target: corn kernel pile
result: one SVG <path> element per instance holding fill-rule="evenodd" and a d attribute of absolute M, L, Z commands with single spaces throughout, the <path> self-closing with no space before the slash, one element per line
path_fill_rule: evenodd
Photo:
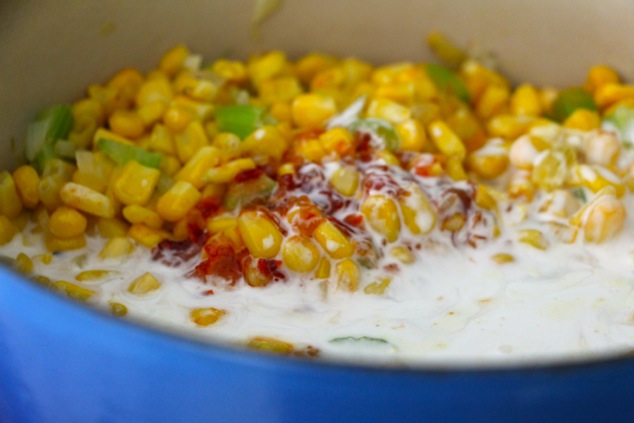
<path fill-rule="evenodd" d="M 206 282 L 246 283 L 255 287 L 293 278 L 322 281 L 326 290 L 382 294 L 417 255 L 443 242 L 453 248 L 472 248 L 501 235 L 544 251 L 553 243 L 606 242 L 620 232 L 627 213 L 620 198 L 634 188 L 634 168 L 625 159 L 631 140 L 618 123 L 634 112 L 634 86 L 624 84 L 612 68 L 601 65 L 591 68 L 583 86 L 561 90 L 524 84 L 513 87 L 504 76 L 433 36 L 430 43 L 449 66 L 406 62 L 377 67 L 357 59 L 311 53 L 293 62 L 280 50 L 254 55 L 245 62 L 221 58 L 208 65 L 182 45 L 165 53 L 156 68 L 145 74 L 134 68 L 123 69 L 104 84 L 90 85 L 86 96 L 71 105 L 72 124 L 64 139 L 51 141 L 52 154 L 43 157 L 37 149 L 26 165 L 0 173 L 0 245 L 9 243 L 21 230 L 42 235 L 47 252 L 37 257 L 42 261 L 55 260 L 54 254 L 84 248 L 87 235 L 105 238 L 99 257 L 104 260 L 125 256 L 143 247 L 158 260 L 175 266 L 193 260 L 191 274 Z M 107 276 L 104 270 L 83 271 L 74 282 L 48 280 L 43 274 L 33 276 L 38 280 L 83 301 L 93 293 L 80 282 Z M 129 292 L 142 295 L 161 286 L 150 270 L 130 283 Z M 193 309 L 191 320 L 205 327 L 224 317 L 223 309 Z M 520 224 L 515 234 L 502 234 L 501 216 L 511 211 Z M 25 273 L 32 272 L 34 258 L 20 253 L 14 264 Z M 362 269 L 380 266 L 384 276 L 364 281 Z M 511 254 L 499 253 L 491 258 L 499 265 L 515 260 Z M 113 314 L 125 315 L 125 305 L 112 303 Z"/>

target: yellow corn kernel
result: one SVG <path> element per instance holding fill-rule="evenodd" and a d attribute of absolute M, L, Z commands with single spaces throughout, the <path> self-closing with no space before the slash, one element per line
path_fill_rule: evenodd
<path fill-rule="evenodd" d="M 351 258 L 346 258 L 337 263 L 335 270 L 338 289 L 353 292 L 358 290 L 360 283 L 360 271 L 358 266 Z"/>
<path fill-rule="evenodd" d="M 184 181 L 177 181 L 167 192 L 160 197 L 156 206 L 156 210 L 161 217 L 167 221 L 174 222 L 181 219 L 197 204 L 201 197 L 200 193 L 191 183 Z"/>
<path fill-rule="evenodd" d="M 293 77 L 280 77 L 282 78 L 277 78 L 265 80 L 258 86 L 259 98 L 263 103 L 268 105 L 279 102 L 289 101 L 301 94 L 303 91 L 301 85 L 297 79 Z"/>
<path fill-rule="evenodd" d="M 579 130 L 584 131 L 588 131 L 596 129 L 600 127 L 601 123 L 601 118 L 597 112 L 585 109 L 577 109 L 565 120 L 563 124 L 566 128 Z"/>
<path fill-rule="evenodd" d="M 429 233 L 434 227 L 437 221 L 437 216 L 435 211 L 426 196 L 418 187 L 413 186 L 406 196 L 402 196 L 399 200 L 404 223 L 411 232 L 416 235 Z"/>
<path fill-rule="evenodd" d="M 12 175 L 7 171 L 2 171 L 0 174 L 0 214 L 11 218 L 15 218 L 21 213 L 23 206 L 20 196 Z"/>
<path fill-rule="evenodd" d="M 424 127 L 418 120 L 413 119 L 409 119 L 396 125 L 395 129 L 401 141 L 400 150 L 421 152 L 424 148 L 427 140 Z"/>
<path fill-rule="evenodd" d="M 47 233 L 48 231 L 50 217 L 49 213 L 46 208 L 41 205 L 36 208 L 33 214 L 34 219 L 38 226 L 37 228 L 40 232 Z"/>
<path fill-rule="evenodd" d="M 476 114 L 483 119 L 488 119 L 504 110 L 507 104 L 509 97 L 509 88 L 496 85 L 491 85 L 485 89 L 482 95 L 478 100 L 476 106 Z"/>
<path fill-rule="evenodd" d="M 253 85 L 257 87 L 264 81 L 279 75 L 283 73 L 288 64 L 286 56 L 282 51 L 272 51 L 267 53 L 251 57 L 247 65 L 247 71 L 249 77 L 253 83 Z"/>
<path fill-rule="evenodd" d="M 586 138 L 582 146 L 585 159 L 588 164 L 599 165 L 609 167 L 615 165 L 621 149 L 621 143 L 613 132 L 598 132 Z"/>
<path fill-rule="evenodd" d="M 288 147 L 289 141 L 285 135 L 278 127 L 267 125 L 258 129 L 245 138 L 239 146 L 242 152 L 247 153 L 251 156 L 256 163 L 261 164 L 266 164 L 272 158 L 279 161 Z"/>
<path fill-rule="evenodd" d="M 171 77 L 175 76 L 182 68 L 183 64 L 190 53 L 187 47 L 183 45 L 179 45 L 174 47 L 164 54 L 159 63 L 158 68 L 167 75 Z"/>
<path fill-rule="evenodd" d="M 388 242 L 393 242 L 397 240 L 400 230 L 400 219 L 398 213 L 398 209 L 394 200 L 382 194 L 375 194 L 366 198 L 361 206 L 361 211 L 372 229 L 385 237 Z"/>
<path fill-rule="evenodd" d="M 563 152 L 550 150 L 538 156 L 533 167 L 531 178 L 533 184 L 543 190 L 547 191 L 551 191 L 562 186 L 566 180 L 567 172 L 567 163 L 566 158 Z"/>
<path fill-rule="evenodd" d="M 130 160 L 124 166 L 120 175 L 115 182 L 113 187 L 114 193 L 119 201 L 127 206 L 132 204 L 143 205 L 149 200 L 157 184 L 160 174 L 160 170 L 142 165 L 135 160 Z"/>
<path fill-rule="evenodd" d="M 75 300 L 82 302 L 88 301 L 91 297 L 95 295 L 95 291 L 80 286 L 66 281 L 56 281 L 50 285 L 54 290 L 59 292 Z"/>
<path fill-rule="evenodd" d="M 218 165 L 220 161 L 221 153 L 218 148 L 211 146 L 204 146 L 197 151 L 187 162 L 175 176 L 176 180 L 186 181 L 190 183 L 198 189 L 202 188 L 204 184 L 203 179 L 204 176 L 208 170 Z"/>
<path fill-rule="evenodd" d="M 303 128 L 317 128 L 322 127 L 327 120 L 337 113 L 337 108 L 336 104 L 333 98 L 323 95 L 315 93 L 298 95 L 293 101 L 292 106 L 292 112 L 293 120 L 298 127 Z"/>
<path fill-rule="evenodd" d="M 217 322 L 220 318 L 226 314 L 226 311 L 211 307 L 206 308 L 198 308 L 191 310 L 190 315 L 190 320 L 197 325 L 202 327 L 206 327 L 211 325 Z"/>
<path fill-rule="evenodd" d="M 24 165 L 17 168 L 13 173 L 13 178 L 17 192 L 24 206 L 28 208 L 33 208 L 38 205 L 39 200 L 38 187 L 40 179 L 36 170 L 32 166 Z"/>
<path fill-rule="evenodd" d="M 314 231 L 313 235 L 322 248 L 333 258 L 339 259 L 340 258 L 350 257 L 354 251 L 354 246 L 349 240 L 334 224 L 327 220 L 325 220 Z"/>
<path fill-rule="evenodd" d="M 314 277 L 317 279 L 326 279 L 330 277 L 331 267 L 331 263 L 329 258 L 325 257 L 323 257 L 320 261 L 318 266 L 315 272 Z"/>
<path fill-rule="evenodd" d="M 447 174 L 452 180 L 456 181 L 467 180 L 467 175 L 465 171 L 463 166 L 462 161 L 459 157 L 455 156 L 451 156 L 447 158 L 445 165 Z"/>
<path fill-rule="evenodd" d="M 519 236 L 519 242 L 529 245 L 537 249 L 545 250 L 549 247 L 549 243 L 541 231 L 534 229 L 523 229 L 518 232 Z"/>
<path fill-rule="evenodd" d="M 141 109 L 153 103 L 159 103 L 166 105 L 171 101 L 174 95 L 171 85 L 167 79 L 163 77 L 159 78 L 149 79 L 142 84 L 136 96 L 136 105 Z"/>
<path fill-rule="evenodd" d="M 185 163 L 198 151 L 203 147 L 204 147 L 210 144 L 203 126 L 199 121 L 194 121 L 189 123 L 183 132 L 175 135 L 174 141 L 178 157 L 181 163 Z"/>
<path fill-rule="evenodd" d="M 202 178 L 202 182 L 209 183 L 219 184 L 231 182 L 239 173 L 256 168 L 255 162 L 250 158 L 243 158 L 241 159 L 236 159 L 232 161 L 215 168 L 208 169 Z"/>
<path fill-rule="evenodd" d="M 359 185 L 360 176 L 358 171 L 352 167 L 344 165 L 337 169 L 331 176 L 330 183 L 340 194 L 347 196 L 353 196 L 356 192 Z"/>
<path fill-rule="evenodd" d="M 584 88 L 588 91 L 592 93 L 596 92 L 599 88 L 609 83 L 616 84 L 620 83 L 620 78 L 618 74 L 610 67 L 605 65 L 595 65 L 589 70 Z"/>
<path fill-rule="evenodd" d="M 212 143 L 213 147 L 217 149 L 222 159 L 221 161 L 229 161 L 241 155 L 242 151 L 248 151 L 248 148 L 243 146 L 243 141 L 235 134 L 223 132 L 224 133 L 218 133 L 213 139 Z"/>
<path fill-rule="evenodd" d="M 482 184 L 478 184 L 474 200 L 476 204 L 483 209 L 493 211 L 497 209 L 497 201 L 494 195 L 494 191 L 487 186 Z"/>
<path fill-rule="evenodd" d="M 498 254 L 494 254 L 491 258 L 494 262 L 501 265 L 502 264 L 510 263 L 515 261 L 515 257 L 511 255 L 506 253 L 496 253 Z"/>
<path fill-rule="evenodd" d="M 280 166 L 277 171 L 277 174 L 281 176 L 282 175 L 291 174 L 295 173 L 295 168 L 293 164 L 294 163 L 285 163 Z"/>
<path fill-rule="evenodd" d="M 44 253 L 46 254 L 40 254 L 33 256 L 33 259 L 36 260 L 40 261 L 42 264 L 46 265 L 50 264 L 53 260 L 53 255 L 49 253 Z"/>
<path fill-rule="evenodd" d="M 99 218 L 97 221 L 97 228 L 101 236 L 107 238 L 121 237 L 125 237 L 129 229 L 129 225 L 125 222 L 117 218 Z"/>
<path fill-rule="evenodd" d="M 285 101 L 277 102 L 273 104 L 272 103 L 269 113 L 276 121 L 281 122 L 286 122 L 292 120 L 292 112 L 290 103 Z"/>
<path fill-rule="evenodd" d="M 148 272 L 147 272 L 142 275 L 134 280 L 128 287 L 128 292 L 139 295 L 144 294 L 157 290 L 161 287 L 161 283 L 155 276 Z"/>
<path fill-rule="evenodd" d="M 168 155 L 164 155 L 159 166 L 159 170 L 169 177 L 173 177 L 180 171 L 182 167 L 180 161 L 176 157 Z M 164 188 L 164 186 L 161 182 L 163 179 L 163 182 L 171 180 L 171 178 L 163 178 L 160 176 L 157 184 L 157 188 L 159 187 Z M 160 192 L 160 188 L 156 191 Z"/>
<path fill-rule="evenodd" d="M 525 134 L 534 120 L 533 118 L 521 115 L 500 114 L 490 119 L 487 124 L 487 130 L 490 136 L 497 137 L 501 137 L 514 140 L 521 135 Z"/>
<path fill-rule="evenodd" d="M 297 235 L 289 238 L 283 243 L 282 252 L 282 257 L 284 265 L 290 269 L 297 272 L 310 272 L 317 266 L 320 260 L 320 254 L 318 248 L 308 239 Z"/>
<path fill-rule="evenodd" d="M 18 234 L 19 230 L 11 221 L 9 218 L 4 215 L 0 215 L 0 245 L 4 245 L 10 242 L 14 237 L 14 236 Z"/>
<path fill-rule="evenodd" d="M 393 247 L 390 251 L 391 255 L 402 263 L 405 264 L 412 264 L 415 260 L 415 256 L 408 248 L 400 246 L 396 246 L 398 247 Z"/>
<path fill-rule="evenodd" d="M 444 121 L 437 120 L 429 124 L 428 130 L 435 145 L 445 156 L 455 156 L 462 160 L 464 160 L 466 156 L 466 149 L 462 141 Z"/>
<path fill-rule="evenodd" d="M 127 236 L 148 248 L 152 248 L 161 242 L 170 237 L 170 235 L 168 232 L 158 229 L 152 228 L 143 224 L 133 224 L 129 229 Z"/>
<path fill-rule="evenodd" d="M 373 100 L 368 104 L 367 114 L 369 117 L 373 117 L 385 120 L 395 125 L 402 123 L 411 119 L 411 109 L 396 102 L 382 98 L 378 98 Z"/>
<path fill-rule="evenodd" d="M 287 342 L 272 338 L 264 337 L 254 337 L 249 340 L 246 347 L 253 349 L 270 353 L 285 355 L 291 354 L 294 350 L 293 344 Z"/>
<path fill-rule="evenodd" d="M 51 214 L 49 222 L 49 231 L 55 236 L 59 238 L 65 239 L 78 237 L 85 232 L 87 225 L 87 219 L 81 213 L 74 209 L 63 206 L 58 208 Z"/>
<path fill-rule="evenodd" d="M 114 207 L 110 199 L 103 194 L 91 189 L 72 182 L 64 184 L 59 193 L 60 197 L 64 204 L 89 214 L 100 217 L 109 218 L 114 217 Z"/>
<path fill-rule="evenodd" d="M 377 99 L 383 99 L 396 102 L 401 104 L 410 105 L 414 100 L 416 96 L 416 84 L 412 82 L 391 82 L 387 83 L 383 83 L 378 85 L 374 91 L 373 97 Z"/>
<path fill-rule="evenodd" d="M 391 282 L 391 278 L 387 277 L 382 277 L 376 281 L 369 284 L 364 288 L 364 293 L 368 295 L 383 295 L 385 291 L 389 286 Z"/>
<path fill-rule="evenodd" d="M 545 141 L 537 136 L 526 135 L 517 139 L 511 146 L 509 152 L 509 161 L 518 169 L 523 169 L 528 170 L 532 169 L 536 160 L 542 151 L 549 149 L 550 145 Z"/>
<path fill-rule="evenodd" d="M 19 253 L 15 260 L 15 267 L 18 272 L 25 274 L 29 274 L 33 272 L 34 266 L 32 259 L 24 253 Z"/>
<path fill-rule="evenodd" d="M 350 131 L 344 128 L 336 127 L 325 132 L 319 136 L 319 141 L 327 153 L 335 153 L 341 156 L 348 154 L 352 151 L 354 144 L 354 138 Z"/>
<path fill-rule="evenodd" d="M 184 71 L 179 74 L 174 83 L 177 92 L 187 96 L 192 99 L 203 102 L 211 102 L 218 94 L 220 87 L 217 82 L 206 78 L 198 78 L 194 76 L 188 71 Z"/>
<path fill-rule="evenodd" d="M 56 237 L 51 234 L 47 234 L 45 238 L 45 245 L 48 251 L 52 253 L 59 252 L 74 250 L 84 248 L 86 245 L 86 240 L 84 234 L 71 238 L 60 238 Z"/>
<path fill-rule="evenodd" d="M 88 271 L 83 271 L 79 273 L 75 276 L 75 280 L 81 282 L 92 281 L 96 281 L 102 279 L 107 276 L 113 273 L 112 271 L 104 270 L 86 270 Z"/>
<path fill-rule="evenodd" d="M 441 229 L 445 231 L 455 232 L 461 230 L 464 226 L 466 222 L 466 218 L 463 213 L 458 212 L 444 219 L 441 223 Z"/>
<path fill-rule="evenodd" d="M 122 211 L 124 218 L 129 222 L 133 224 L 143 224 L 151 228 L 158 229 L 162 227 L 163 223 L 163 219 L 154 211 L 148 208 L 138 205 L 130 205 L 125 207 Z"/>
<path fill-rule="evenodd" d="M 217 216 L 207 221 L 207 230 L 212 234 L 220 232 L 226 229 L 232 228 L 237 226 L 238 222 L 236 217 L 231 216 Z"/>
<path fill-rule="evenodd" d="M 539 212 L 544 213 L 561 218 L 567 218 L 577 211 L 579 208 L 579 203 L 572 193 L 568 190 L 564 189 L 554 191 L 544 198 L 544 199 L 540 205 Z"/>
<path fill-rule="evenodd" d="M 213 64 L 211 68 L 213 72 L 217 74 L 223 78 L 227 81 L 233 83 L 243 83 L 248 79 L 247 70 L 244 64 L 240 61 L 235 61 L 224 59 L 217 59 Z"/>
<path fill-rule="evenodd" d="M 227 186 L 223 184 L 207 184 L 202 192 L 202 198 L 211 198 L 222 199 L 227 189 Z"/>
<path fill-rule="evenodd" d="M 85 149 L 90 147 L 94 134 L 100 123 L 101 117 L 95 117 L 85 114 L 78 114 L 73 112 L 74 117 L 72 129 L 67 139 L 77 146 L 78 149 Z M 98 106 L 101 110 L 101 105 L 95 102 Z M 91 99 L 87 99 L 87 101 L 94 101 Z"/>
<path fill-rule="evenodd" d="M 195 111 L 184 105 L 170 105 L 165 112 L 163 116 L 163 122 L 166 128 L 175 133 L 180 133 L 191 123 L 196 119 Z"/>
<path fill-rule="evenodd" d="M 508 193 L 511 198 L 515 198 L 524 197 L 528 202 L 532 201 L 533 196 L 535 188 L 531 180 L 531 172 L 529 171 L 518 170 L 512 174 L 509 183 Z"/>
<path fill-rule="evenodd" d="M 103 128 L 99 128 L 95 133 L 93 139 L 93 144 L 95 147 L 100 139 L 109 139 L 129 145 L 134 145 L 134 143 L 128 139 Z"/>
<path fill-rule="evenodd" d="M 582 228 L 584 232 L 584 238 L 586 242 L 597 243 L 602 243 L 612 238 L 622 230 L 626 216 L 626 209 L 616 197 L 614 189 L 610 187 L 607 187 L 597 193 L 594 198 L 577 212 L 571 219 L 571 224 Z"/>
<path fill-rule="evenodd" d="M 282 234 L 278 228 L 266 215 L 261 212 L 255 211 L 248 211 L 242 213 L 238 218 L 238 227 L 241 237 L 251 254 L 256 257 L 268 258 L 272 258 L 276 256 L 280 250 L 282 239 Z"/>
<path fill-rule="evenodd" d="M 489 87 L 494 86 L 500 87 L 508 89 L 508 81 L 498 73 L 487 68 L 475 60 L 469 59 L 470 60 L 465 60 L 461 66 L 460 72 L 465 81 L 470 94 L 471 99 L 475 102 L 479 101 L 483 94 Z"/>
<path fill-rule="evenodd" d="M 125 316 L 128 312 L 127 308 L 124 304 L 117 302 L 109 302 L 108 304 L 111 312 L 114 316 L 119 317 Z"/>
<path fill-rule="evenodd" d="M 160 121 L 165 112 L 167 108 L 166 102 L 160 101 L 154 101 L 144 105 L 137 109 L 136 113 L 145 127 L 149 127 L 155 124 Z"/>
<path fill-rule="evenodd" d="M 509 164 L 508 151 L 501 140 L 497 139 L 493 139 L 482 148 L 470 154 L 467 159 L 468 168 L 479 176 L 485 179 L 492 179 L 496 178 L 505 172 Z"/>
<path fill-rule="evenodd" d="M 167 155 L 176 155 L 176 149 L 172 135 L 163 124 L 156 124 L 153 128 L 149 141 L 149 145 L 148 146 L 150 150 L 159 152 L 163 153 Z"/>
<path fill-rule="evenodd" d="M 617 197 L 621 197 L 625 192 L 625 185 L 615 174 L 605 167 L 596 165 L 577 165 L 573 167 L 572 172 L 581 185 L 596 193 L 608 186 L 613 188 Z"/>
<path fill-rule="evenodd" d="M 295 145 L 294 149 L 297 154 L 302 157 L 308 161 L 318 163 L 328 154 L 320 142 L 316 139 L 312 139 L 310 140 L 305 140 Z"/>
<path fill-rule="evenodd" d="M 117 134 L 130 139 L 136 139 L 143 135 L 145 128 L 144 123 L 138 113 L 132 111 L 122 110 L 115 110 L 109 119 L 109 125 L 112 131 Z"/>
<path fill-rule="evenodd" d="M 613 104 L 624 100 L 634 98 L 634 85 L 626 85 L 615 83 L 607 83 L 599 87 L 598 87 L 594 94 L 594 99 L 598 107 L 603 110 Z"/>
<path fill-rule="evenodd" d="M 125 237 L 114 237 L 108 240 L 100 252 L 99 257 L 103 259 L 115 258 L 131 254 L 134 249 L 134 245 L 128 238 L 124 236 Z"/>
<path fill-rule="evenodd" d="M 522 84 L 514 91 L 510 99 L 510 107 L 511 111 L 514 115 L 535 116 L 540 116 L 542 113 L 542 107 L 538 92 L 532 85 L 526 84 Z"/>
<path fill-rule="evenodd" d="M 338 58 L 320 53 L 309 53 L 298 60 L 295 66 L 295 71 L 301 82 L 309 85 L 312 78 L 320 72 L 336 65 L 338 61 Z"/>

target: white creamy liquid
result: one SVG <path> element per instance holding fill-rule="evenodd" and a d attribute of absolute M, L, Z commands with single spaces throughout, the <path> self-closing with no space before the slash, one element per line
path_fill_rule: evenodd
<path fill-rule="evenodd" d="M 549 360 L 568 360 L 606 353 L 628 352 L 634 349 L 634 246 L 631 240 L 634 232 L 634 216 L 630 215 L 622 232 L 614 239 L 600 245 L 552 243 L 546 252 L 512 241 L 518 228 L 535 223 L 530 221 L 503 230 L 503 236 L 474 248 L 439 247 L 439 251 L 419 250 L 414 264 L 402 265 L 383 295 L 367 295 L 362 287 L 373 280 L 376 270 L 363 270 L 361 291 L 353 293 L 334 291 L 325 295 L 318 281 L 294 279 L 283 282 L 273 282 L 263 288 L 254 288 L 241 281 L 234 287 L 214 285 L 183 276 L 198 260 L 174 269 L 151 260 L 148 250 L 140 247 L 128 258 L 102 261 L 97 257 L 104 241 L 91 237 L 85 250 L 56 255 L 48 266 L 35 259 L 34 273 L 74 282 L 74 275 L 84 270 L 111 270 L 118 273 L 107 279 L 82 284 L 98 292 L 89 302 L 107 311 L 109 301 L 126 304 L 129 312 L 125 318 L 210 342 L 242 343 L 254 336 L 274 337 L 301 346 L 311 345 L 319 350 L 321 358 L 412 365 L 427 363 L 462 364 L 513 364 Z M 20 251 L 32 256 L 45 251 L 40 238 L 26 231 L 0 250 L 0 255 L 15 257 Z M 190 309 L 213 306 L 227 312 L 219 321 L 209 327 L 198 327 L 189 318 Z M 148 270 L 163 284 L 159 290 L 143 295 L 136 295 L 127 291 L 130 282 Z M 498 265 L 490 257 L 500 252 L 515 255 L 516 262 Z M 624 200 L 629 211 L 634 209 L 634 200 L 630 197 Z M 510 227 L 513 220 L 508 214 L 504 219 Z M 357 340 L 331 340 L 349 337 L 361 339 Z M 397 261 L 384 257 L 383 264 Z M 203 293 L 213 288 L 213 296 Z"/>

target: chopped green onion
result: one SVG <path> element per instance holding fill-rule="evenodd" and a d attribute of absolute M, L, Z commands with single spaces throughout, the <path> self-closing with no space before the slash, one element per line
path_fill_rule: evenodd
<path fill-rule="evenodd" d="M 217 126 L 220 132 L 229 132 L 234 134 L 243 139 L 266 123 L 265 111 L 262 107 L 251 105 L 232 105 L 218 108 L 215 114 Z"/>
<path fill-rule="evenodd" d="M 77 148 L 76 144 L 70 141 L 61 139 L 62 140 L 58 140 L 53 149 L 54 154 L 58 157 L 63 159 L 70 160 L 74 159 Z"/>
<path fill-rule="evenodd" d="M 27 127 L 27 134 L 25 144 L 26 159 L 40 170 L 45 162 L 55 155 L 54 148 L 58 140 L 67 138 L 73 126 L 73 117 L 71 107 L 66 104 L 58 104 L 43 110 L 39 113 L 37 119 Z"/>
<path fill-rule="evenodd" d="M 328 342 L 336 344 L 347 343 L 357 343 L 362 342 L 360 343 L 368 342 L 366 343 L 385 344 L 389 344 L 389 342 L 384 339 L 380 338 L 370 337 L 366 336 L 358 337 L 349 336 L 347 337 L 343 337 L 333 338 Z"/>
<path fill-rule="evenodd" d="M 603 123 L 603 127 L 608 130 L 612 130 L 618 133 L 622 143 L 629 148 L 634 142 L 634 109 L 625 105 L 620 105 L 611 114 L 604 119 Z"/>
<path fill-rule="evenodd" d="M 391 152 L 399 151 L 400 143 L 400 139 L 395 129 L 389 122 L 376 118 L 368 118 L 364 119 L 360 119 L 354 122 L 349 127 L 350 132 L 363 132 L 368 133 L 372 136 L 374 140 L 382 145 L 382 147 Z"/>
<path fill-rule="evenodd" d="M 454 95 L 463 101 L 468 103 L 470 100 L 470 94 L 464 82 L 453 72 L 444 66 L 437 64 L 430 63 L 425 66 L 427 74 L 441 92 Z"/>
<path fill-rule="evenodd" d="M 578 109 L 585 109 L 597 112 L 598 108 L 591 94 L 586 91 L 583 88 L 575 87 L 562 90 L 553 103 L 553 117 L 557 122 L 562 122 L 574 112 Z"/>
<path fill-rule="evenodd" d="M 148 151 L 138 146 L 124 143 L 110 139 L 104 138 L 100 138 L 97 143 L 97 147 L 102 151 L 116 163 L 119 165 L 123 165 L 129 161 L 134 160 L 145 166 L 158 169 L 162 160 L 162 155 L 158 153 Z"/>
<path fill-rule="evenodd" d="M 257 178 L 242 182 L 230 184 L 224 199 L 223 204 L 224 208 L 228 210 L 235 210 L 239 205 L 243 207 L 260 199 L 266 200 L 274 190 L 278 184 L 266 175 L 261 175 Z"/>

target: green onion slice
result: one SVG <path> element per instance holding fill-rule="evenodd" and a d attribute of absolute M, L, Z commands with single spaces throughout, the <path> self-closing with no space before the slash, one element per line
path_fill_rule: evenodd
<path fill-rule="evenodd" d="M 106 138 L 100 138 L 97 143 L 98 148 L 115 162 L 119 165 L 123 165 L 129 161 L 134 160 L 145 166 L 158 169 L 162 160 L 162 155 L 158 153 L 148 151 L 138 146 L 124 143 Z"/>

